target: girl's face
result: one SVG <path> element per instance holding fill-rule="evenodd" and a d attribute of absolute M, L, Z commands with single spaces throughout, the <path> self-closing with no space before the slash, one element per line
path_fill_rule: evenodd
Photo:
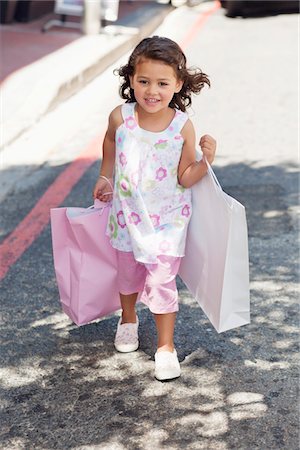
<path fill-rule="evenodd" d="M 155 113 L 167 108 L 173 97 L 174 93 L 178 93 L 181 89 L 183 82 L 177 79 L 173 67 L 159 60 L 143 59 L 136 65 L 134 75 L 130 77 L 130 84 L 135 96 L 137 102 L 146 112 Z"/>

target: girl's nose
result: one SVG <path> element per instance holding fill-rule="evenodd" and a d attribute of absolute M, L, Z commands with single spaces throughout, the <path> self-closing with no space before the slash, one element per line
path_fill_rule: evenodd
<path fill-rule="evenodd" d="M 147 94 L 150 95 L 155 95 L 157 92 L 157 88 L 155 84 L 153 83 L 152 83 L 148 85 Z"/>

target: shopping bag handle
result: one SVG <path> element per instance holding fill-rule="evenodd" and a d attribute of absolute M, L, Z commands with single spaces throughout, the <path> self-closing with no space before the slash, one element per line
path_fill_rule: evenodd
<path fill-rule="evenodd" d="M 205 157 L 205 161 L 207 165 L 209 174 L 210 174 L 215 182 L 219 188 L 219 189 L 223 191 L 222 187 L 219 182 L 211 166 L 206 159 Z"/>
<path fill-rule="evenodd" d="M 208 169 L 208 172 L 211 176 L 220 190 L 223 191 L 222 187 L 219 182 L 212 168 L 207 159 L 203 153 L 201 154 L 196 148 L 196 158 L 198 161 L 203 160 L 205 163 Z"/>
<path fill-rule="evenodd" d="M 206 158 L 203 155 L 203 159 L 207 165 L 209 174 L 212 178 L 221 192 L 224 194 L 223 197 L 229 207 L 232 208 L 232 203 L 230 200 L 230 196 L 224 192 L 224 191 L 217 178 L 212 168 Z"/>
<path fill-rule="evenodd" d="M 101 195 L 106 195 L 113 194 L 113 186 L 109 179 L 105 176 L 103 175 L 99 175 L 99 178 L 101 178 L 105 180 L 109 185 L 111 189 L 111 192 L 108 192 Z"/>
<path fill-rule="evenodd" d="M 222 187 L 219 182 L 211 166 L 207 160 L 207 159 L 203 154 L 202 158 L 205 163 L 206 163 L 208 170 L 209 173 L 215 182 L 219 189 L 223 191 Z"/>
<path fill-rule="evenodd" d="M 103 202 L 96 198 L 94 201 L 94 204 L 88 207 L 87 209 L 100 209 L 102 210 L 101 214 L 103 212 L 105 208 L 111 206 L 111 202 Z"/>

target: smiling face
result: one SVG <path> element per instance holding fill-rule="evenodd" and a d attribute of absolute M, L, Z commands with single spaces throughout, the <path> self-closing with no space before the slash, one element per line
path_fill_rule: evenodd
<path fill-rule="evenodd" d="M 137 102 L 141 108 L 150 113 L 157 113 L 167 108 L 173 97 L 174 93 L 178 93 L 181 89 L 183 82 L 178 80 L 172 66 L 166 64 L 159 60 L 143 59 L 136 64 L 134 75 L 130 79 L 130 83 L 131 87 L 134 91 L 134 95 Z"/>

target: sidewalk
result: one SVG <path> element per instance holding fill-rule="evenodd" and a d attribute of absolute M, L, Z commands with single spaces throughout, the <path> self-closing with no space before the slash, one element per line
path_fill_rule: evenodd
<path fill-rule="evenodd" d="M 40 33 L 42 25 L 56 15 L 51 14 L 33 22 L 1 26 L 2 58 L 4 69 L 2 73 L 1 94 L 3 107 L 2 116 L 2 123 L 3 129 L 0 150 L 11 143 L 49 111 L 53 109 L 60 103 L 75 93 L 103 71 L 124 53 L 159 26 L 168 13 L 172 10 L 171 6 L 159 4 L 154 1 L 120 2 L 119 19 L 112 25 L 105 27 L 100 35 L 85 36 L 75 30 L 57 28 L 53 28 L 46 33 Z"/>

